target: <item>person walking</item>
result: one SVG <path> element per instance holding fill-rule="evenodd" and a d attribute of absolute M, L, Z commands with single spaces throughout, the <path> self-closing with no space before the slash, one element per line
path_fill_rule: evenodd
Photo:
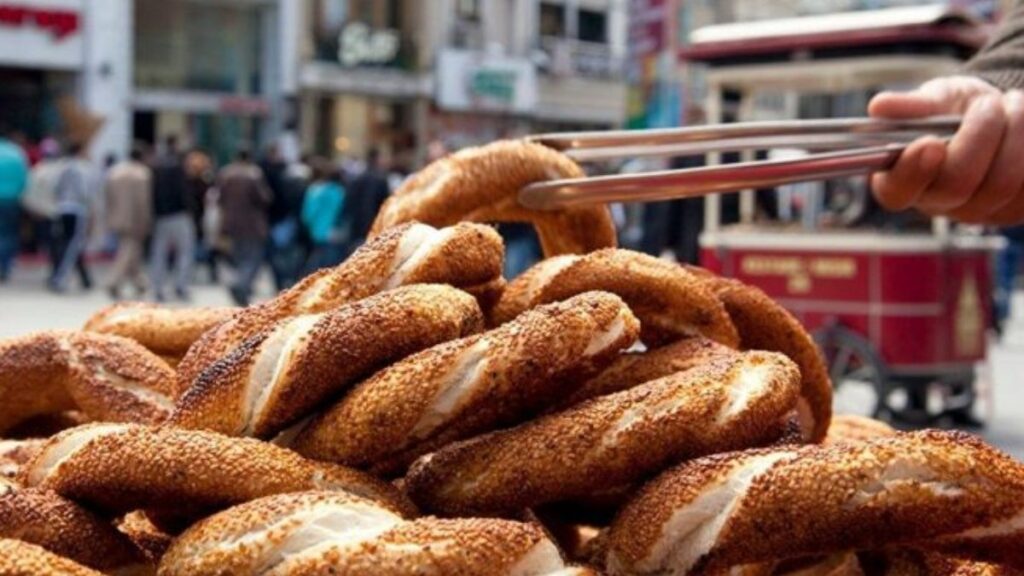
<path fill-rule="evenodd" d="M 65 167 L 60 145 L 55 138 L 47 137 L 39 144 L 41 158 L 31 169 L 27 188 L 21 199 L 21 205 L 31 220 L 33 232 L 33 244 L 36 252 L 43 252 L 49 255 L 51 268 L 57 268 L 56 252 L 53 240 L 53 231 L 56 225 L 56 186 Z"/>
<path fill-rule="evenodd" d="M 215 235 L 207 234 L 207 227 L 204 222 L 214 214 L 207 214 L 207 207 L 212 204 L 211 193 L 214 177 L 212 161 L 204 151 L 197 148 L 190 151 L 185 158 L 185 168 L 188 192 L 188 198 L 187 207 L 195 228 L 197 241 L 196 262 L 207 267 L 210 284 L 219 284 L 218 257 Z"/>
<path fill-rule="evenodd" d="M 259 165 L 272 196 L 268 214 L 269 218 L 269 230 L 267 248 L 267 260 L 271 268 L 275 289 L 280 291 L 288 287 L 297 280 L 298 270 L 302 263 L 298 251 L 300 251 L 298 234 L 300 225 L 301 197 L 296 198 L 289 184 L 288 165 L 276 144 L 271 144 L 267 148 Z"/>
<path fill-rule="evenodd" d="M 188 211 L 188 190 L 185 172 L 176 136 L 166 137 L 164 153 L 155 159 L 151 167 L 154 219 L 151 253 L 151 279 L 155 300 L 165 301 L 165 286 L 169 260 L 174 255 L 174 288 L 176 297 L 183 301 L 189 300 L 188 284 L 190 280 L 195 247 L 196 231 L 192 218 Z"/>
<path fill-rule="evenodd" d="M 77 270 L 83 289 L 90 290 L 93 284 L 84 257 L 93 209 L 97 199 L 99 177 L 96 169 L 87 158 L 87 150 L 82 143 L 71 143 L 68 148 L 67 160 L 56 185 L 56 212 L 54 222 L 53 238 L 55 253 L 55 265 L 48 282 L 48 287 L 55 292 L 62 292 L 66 290 L 68 276 L 73 268 Z"/>
<path fill-rule="evenodd" d="M 340 181 L 340 171 L 324 158 L 316 158 L 312 160 L 313 170 L 313 181 L 306 193 L 302 207 L 302 222 L 314 246 L 306 265 L 307 273 L 311 273 L 318 269 L 339 263 L 345 256 L 344 252 L 349 239 L 342 217 L 345 201 L 345 191 Z"/>
<path fill-rule="evenodd" d="M 365 241 L 374 220 L 381 206 L 388 197 L 390 192 L 386 175 L 381 168 L 379 151 L 375 148 L 371 148 L 367 155 L 363 172 L 356 176 L 349 187 L 348 202 L 349 210 L 346 211 L 346 217 L 349 221 L 351 242 L 347 252 L 351 252 Z"/>
<path fill-rule="evenodd" d="M 20 147 L 8 138 L 0 136 L 0 283 L 6 283 L 9 278 L 15 257 L 18 250 L 20 204 L 19 200 L 26 187 L 28 178 L 28 158 Z"/>
<path fill-rule="evenodd" d="M 249 304 L 252 294 L 252 287 L 265 256 L 269 222 L 268 214 L 273 197 L 259 167 L 252 163 L 248 151 L 243 149 L 238 152 L 235 161 L 222 168 L 217 177 L 219 203 L 222 214 L 221 231 L 227 237 L 236 272 L 234 281 L 228 289 L 236 305 L 245 306 Z"/>
<path fill-rule="evenodd" d="M 105 187 L 107 226 L 117 237 L 117 251 L 106 288 L 114 300 L 121 299 L 120 288 L 126 280 L 133 284 L 139 296 L 145 292 L 145 279 L 142 269 L 145 241 L 150 231 L 153 217 L 152 173 L 144 163 L 145 150 L 138 143 L 132 149 L 128 160 L 116 164 L 109 170 Z"/>

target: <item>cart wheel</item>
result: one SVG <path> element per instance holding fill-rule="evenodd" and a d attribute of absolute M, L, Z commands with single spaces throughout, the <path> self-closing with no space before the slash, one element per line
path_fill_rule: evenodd
<path fill-rule="evenodd" d="M 858 334 L 840 326 L 834 326 L 817 331 L 814 336 L 825 356 L 834 390 L 833 401 L 833 411 L 838 414 L 854 414 L 890 420 L 893 412 L 890 402 L 892 391 L 889 386 L 886 368 L 881 358 L 870 343 Z"/>

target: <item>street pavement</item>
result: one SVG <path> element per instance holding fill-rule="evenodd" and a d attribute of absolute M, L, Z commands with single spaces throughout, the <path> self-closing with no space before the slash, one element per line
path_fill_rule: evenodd
<path fill-rule="evenodd" d="M 1024 374 L 1024 293 L 1016 299 L 1014 309 L 1023 311 L 1020 318 L 1010 324 L 1003 342 L 992 341 L 989 347 L 989 361 L 979 366 L 979 386 L 982 398 L 979 407 L 979 413 L 988 425 L 980 432 L 990 441 L 1024 460 L 1024 379 L 1019 375 Z M 107 293 L 100 287 L 86 292 L 74 287 L 64 294 L 54 294 L 44 288 L 45 271 L 40 267 L 22 267 L 17 270 L 9 285 L 0 285 L 0 339 L 46 329 L 80 327 L 93 312 L 110 303 Z M 176 306 L 220 306 L 231 305 L 226 288 L 222 285 L 198 284 L 192 287 L 191 303 L 171 303 Z M 265 273 L 257 283 L 257 300 L 271 296 L 270 276 Z M 93 267 L 93 276 L 98 286 L 103 286 L 106 270 L 104 265 Z"/>

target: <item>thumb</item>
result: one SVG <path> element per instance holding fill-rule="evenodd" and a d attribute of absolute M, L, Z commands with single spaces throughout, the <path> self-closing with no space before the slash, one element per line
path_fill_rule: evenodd
<path fill-rule="evenodd" d="M 868 106 L 868 112 L 870 116 L 878 118 L 891 118 L 895 119 L 924 117 L 945 114 L 955 111 L 958 103 L 945 95 L 929 90 L 918 89 L 910 92 L 882 92 L 873 97 Z"/>

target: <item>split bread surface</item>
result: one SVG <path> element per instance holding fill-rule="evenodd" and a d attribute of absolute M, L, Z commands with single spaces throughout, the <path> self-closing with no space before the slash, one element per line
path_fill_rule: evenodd
<path fill-rule="evenodd" d="M 353 389 L 340 402 L 302 427 L 291 446 L 305 456 L 388 473 L 400 471 L 418 456 L 458 439 L 522 422 L 572 392 L 571 384 L 594 374 L 614 360 L 618 353 L 635 343 L 640 324 L 620 298 L 609 293 L 591 292 L 557 303 L 539 307 L 494 330 L 437 345 L 387 367 Z"/>
<path fill-rule="evenodd" d="M 1024 465 L 964 432 L 923 431 L 879 438 L 859 443 L 752 450 L 710 456 L 679 465 L 650 482 L 627 504 L 613 523 L 609 539 L 608 569 L 614 574 L 673 574 L 710 573 L 737 565 L 836 552 L 911 546 L 946 552 L 971 559 L 1004 563 L 1021 568 L 1024 562 Z"/>
<path fill-rule="evenodd" d="M 794 363 L 780 353 L 748 352 L 713 362 L 614 394 L 600 397 L 515 427 L 449 445 L 414 462 L 404 482 L 411 498 L 426 510 L 446 515 L 502 515 L 545 503 L 580 497 L 642 480 L 683 459 L 774 442 L 782 433 L 784 416 L 794 408 L 799 387 L 799 373 Z"/>
<path fill-rule="evenodd" d="M 269 438 L 313 412 L 324 403 L 335 398 L 357 382 L 393 361 L 436 344 L 475 333 L 483 327 L 482 315 L 475 299 L 466 293 L 446 285 L 417 284 L 395 288 L 340 307 L 330 312 L 289 317 L 275 323 L 262 333 L 249 339 L 231 354 L 206 368 L 179 400 L 170 419 L 172 425 L 188 428 L 211 430 L 230 435 Z"/>
<path fill-rule="evenodd" d="M 389 503 L 394 508 L 413 515 L 415 509 L 395 487 L 366 474 L 336 465 L 308 460 L 289 450 L 254 439 L 228 437 L 216 433 L 167 427 L 113 424 L 91 424 L 65 431 L 51 438 L 36 457 L 22 469 L 20 480 L 26 486 L 51 490 L 66 498 L 113 516 L 139 509 L 175 514 L 198 515 L 271 494 L 316 489 L 344 491 Z"/>
<path fill-rule="evenodd" d="M 90 419 L 115 422 L 159 423 L 170 413 L 176 395 L 174 372 L 164 361 L 133 340 L 113 335 L 67 331 L 48 331 L 0 341 L 0 435 L 34 417 L 43 416 L 74 409 L 84 412 Z"/>
<path fill-rule="evenodd" d="M 181 535 L 162 559 L 159 576 L 201 576 L 219 574 L 263 574 L 270 576 L 309 574 L 408 576 L 488 575 L 583 575 L 591 572 L 566 566 L 557 548 L 539 527 L 519 522 L 478 518 L 447 520 L 432 518 L 407 520 L 381 504 L 344 493 L 308 492 L 273 496 L 245 503 L 203 520 Z"/>
<path fill-rule="evenodd" d="M 490 226 L 462 222 L 441 230 L 415 221 L 389 229 L 367 242 L 339 265 L 314 272 L 271 300 L 242 309 L 229 320 L 206 332 L 190 349 L 177 368 L 181 388 L 187 390 L 205 369 L 228 355 L 246 341 L 284 319 L 301 315 L 325 313 L 389 289 L 415 284 L 447 284 L 487 299 L 494 299 L 493 291 L 501 289 L 504 247 L 500 236 Z"/>

